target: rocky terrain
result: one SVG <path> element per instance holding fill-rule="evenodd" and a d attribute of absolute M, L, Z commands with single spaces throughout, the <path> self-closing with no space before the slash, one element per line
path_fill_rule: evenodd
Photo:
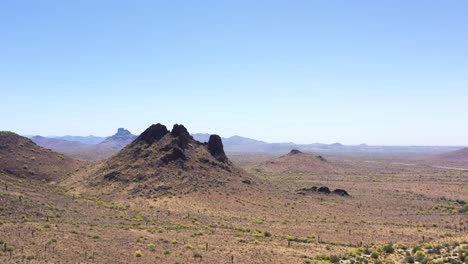
<path fill-rule="evenodd" d="M 169 131 L 163 124 L 151 126 L 114 156 L 99 162 L 78 161 L 38 146 L 30 140 L 9 132 L 0 132 L 0 263 L 318 263 L 466 263 L 468 232 L 468 175 L 466 171 L 443 168 L 409 158 L 393 157 L 355 157 L 314 154 L 295 149 L 282 156 L 226 154 L 222 138 L 211 134 L 205 143 L 195 140 L 183 125 L 176 125 Z"/>

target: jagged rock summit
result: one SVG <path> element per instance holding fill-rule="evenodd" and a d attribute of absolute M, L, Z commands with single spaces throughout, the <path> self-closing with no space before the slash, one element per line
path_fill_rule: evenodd
<path fill-rule="evenodd" d="M 211 135 L 208 143 L 201 143 L 195 140 L 183 125 L 175 124 L 170 132 L 163 124 L 155 124 L 146 129 L 143 133 L 116 155 L 104 162 L 97 172 L 97 182 L 113 182 L 126 184 L 132 194 L 151 196 L 174 192 L 178 190 L 190 191 L 206 187 L 224 186 L 230 183 L 237 182 L 241 183 L 246 180 L 242 171 L 234 167 L 225 154 L 221 138 L 217 135 Z"/>

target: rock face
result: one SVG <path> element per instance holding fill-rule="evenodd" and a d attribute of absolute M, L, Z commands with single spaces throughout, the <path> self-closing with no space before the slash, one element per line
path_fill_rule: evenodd
<path fill-rule="evenodd" d="M 175 124 L 171 132 L 171 136 L 172 136 L 177 139 L 177 143 L 178 145 L 181 149 L 185 149 L 187 148 L 190 141 L 194 141 L 192 137 L 187 130 L 183 125 Z"/>
<path fill-rule="evenodd" d="M 216 158 L 215 159 L 221 162 L 227 162 L 228 160 L 227 156 L 225 154 L 221 137 L 218 135 L 211 135 L 208 142 L 208 149 L 212 156 Z"/>
<path fill-rule="evenodd" d="M 165 135 L 169 133 L 169 132 L 166 127 L 166 126 L 163 125 L 158 123 L 159 124 L 152 125 L 143 132 L 137 139 L 137 140 L 146 142 L 148 144 L 153 144 L 153 143 L 158 141 L 164 137 Z"/>

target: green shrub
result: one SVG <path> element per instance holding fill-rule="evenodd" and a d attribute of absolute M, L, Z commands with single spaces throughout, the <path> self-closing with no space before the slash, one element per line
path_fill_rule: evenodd
<path fill-rule="evenodd" d="M 138 257 L 142 257 L 143 255 L 142 251 L 141 250 L 137 250 L 135 253 L 135 256 Z"/>
<path fill-rule="evenodd" d="M 149 244 L 148 245 L 148 246 L 150 250 L 150 251 L 154 252 L 156 249 L 156 245 L 152 243 L 151 243 Z"/>
<path fill-rule="evenodd" d="M 414 263 L 414 257 L 410 255 L 407 255 L 405 258 L 405 262 L 408 263 Z"/>
<path fill-rule="evenodd" d="M 187 245 L 186 243 L 184 247 L 188 249 L 192 249 L 194 247 L 192 245 L 188 243 Z"/>
<path fill-rule="evenodd" d="M 331 255 L 330 258 L 330 262 L 333 263 L 339 263 L 340 259 L 339 257 L 335 255 Z"/>
<path fill-rule="evenodd" d="M 412 252 L 413 254 L 417 252 L 417 251 L 421 251 L 423 249 L 419 246 L 415 246 L 412 250 Z"/>
<path fill-rule="evenodd" d="M 394 248 L 392 243 L 387 243 L 389 244 L 384 245 L 382 249 L 383 251 L 384 252 L 390 254 L 390 253 L 394 253 Z"/>

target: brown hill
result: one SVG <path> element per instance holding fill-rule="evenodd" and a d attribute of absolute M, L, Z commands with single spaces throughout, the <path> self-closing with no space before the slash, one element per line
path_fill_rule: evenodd
<path fill-rule="evenodd" d="M 106 161 L 92 173 L 95 177 L 91 180 L 94 185 L 101 186 L 110 186 L 109 183 L 114 183 L 128 190 L 132 195 L 157 196 L 173 193 L 188 192 L 201 189 L 226 186 L 237 187 L 252 183 L 250 179 L 245 178 L 242 171 L 234 167 L 225 154 L 221 139 L 218 135 L 211 135 L 208 143 L 201 143 L 193 139 L 184 126 L 175 124 L 170 133 L 164 125 L 157 124 L 151 126 L 129 145 L 123 149 L 116 155 Z"/>
<path fill-rule="evenodd" d="M 34 136 L 30 138 L 33 142 L 42 147 L 53 150 L 54 151 L 62 153 L 68 151 L 72 149 L 78 149 L 86 147 L 87 145 L 80 142 L 75 141 L 71 141 L 57 138 L 51 138 L 39 136 Z"/>
<path fill-rule="evenodd" d="M 304 172 L 313 173 L 336 172 L 344 170 L 339 166 L 328 161 L 322 156 L 309 153 L 304 153 L 298 150 L 292 149 L 288 154 L 262 162 L 257 165 L 253 167 L 254 170 L 266 172 Z"/>
<path fill-rule="evenodd" d="M 35 143 L 41 146 L 77 159 L 90 160 L 100 160 L 108 158 L 114 155 L 133 141 L 137 137 L 129 131 L 123 128 L 119 128 L 117 132 L 112 136 L 106 138 L 103 142 L 96 144 L 84 144 L 79 142 L 60 139 L 37 136 L 31 138 Z"/>
<path fill-rule="evenodd" d="M 463 148 L 458 150 L 457 150 L 440 154 L 427 156 L 421 156 L 412 158 L 412 160 L 428 164 L 432 166 L 440 167 L 444 167 L 459 170 L 466 170 L 468 163 L 468 148 Z"/>
<path fill-rule="evenodd" d="M 79 168 L 83 163 L 64 156 L 48 149 L 43 148 L 37 145 L 31 140 L 11 132 L 0 132 L 0 171 L 10 175 L 26 178 L 30 178 L 42 180 L 55 180 L 72 172 Z"/>
<path fill-rule="evenodd" d="M 464 162 L 468 162 L 468 148 L 464 148 L 459 150 L 441 154 L 432 156 L 430 157 L 434 160 L 438 160 L 436 159 L 449 161 Z"/>

